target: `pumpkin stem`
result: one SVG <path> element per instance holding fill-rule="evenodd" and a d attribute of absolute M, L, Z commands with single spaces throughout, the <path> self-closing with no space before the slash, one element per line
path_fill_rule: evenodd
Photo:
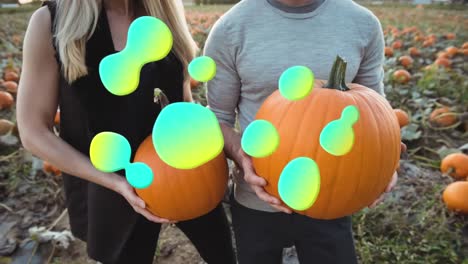
<path fill-rule="evenodd" d="M 346 91 L 350 90 L 347 86 L 345 82 L 345 78 L 347 63 L 343 58 L 338 55 L 334 63 L 330 73 L 329 79 L 327 83 L 323 88 L 335 89 L 338 90 L 342 91 Z"/>
<path fill-rule="evenodd" d="M 161 110 L 169 104 L 169 101 L 167 97 L 161 89 L 157 88 L 155 88 L 154 91 L 154 103 L 159 103 L 161 107 Z"/>

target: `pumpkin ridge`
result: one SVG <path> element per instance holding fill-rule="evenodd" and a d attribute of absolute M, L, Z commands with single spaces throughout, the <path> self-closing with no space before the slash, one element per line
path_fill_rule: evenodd
<path fill-rule="evenodd" d="M 365 112 L 369 112 L 369 107 L 366 103 L 365 106 L 367 107 L 366 111 L 362 111 L 365 109 L 362 109 L 362 104 L 358 104 L 356 97 L 350 96 L 353 101 L 355 106 L 359 106 L 360 109 L 358 109 L 360 113 Z M 360 160 L 360 166 L 358 166 L 357 175 L 361 175 L 365 164 L 364 165 L 364 160 L 362 157 Z M 343 205 L 344 208 L 349 208 L 351 203 L 353 200 L 353 195 L 350 195 L 348 201 L 344 202 Z M 359 176 L 357 180 L 357 185 L 356 183 L 354 193 L 358 193 L 360 186 L 362 182 L 360 176 Z M 362 123 L 363 122 L 359 122 L 359 119 L 353 126 L 353 131 L 358 130 L 354 128 L 355 125 L 357 129 L 358 124 L 360 127 Z M 356 144 L 354 142 L 353 147 L 354 148 Z M 359 96 L 359 93 L 357 93 L 357 96 Z M 362 145 L 363 147 L 364 149 L 365 145 Z"/>
<path fill-rule="evenodd" d="M 279 93 L 279 90 L 277 90 L 277 95 L 283 100 L 287 100 L 288 104 L 286 104 L 286 111 L 279 111 L 281 112 L 281 116 L 278 121 L 277 125 L 275 127 L 278 133 L 280 138 L 279 141 L 280 141 L 278 146 L 276 150 L 275 149 L 275 153 L 280 147 L 282 140 L 279 128 L 281 127 L 281 123 L 286 120 L 287 121 L 288 114 L 287 116 L 287 114 L 290 108 L 291 108 L 290 104 L 293 103 L 289 101 L 285 98 Z M 273 153 L 266 157 L 266 161 L 268 165 L 269 164 L 273 158 L 274 156 L 275 158 L 274 153 Z M 271 175 L 272 166 L 268 166 L 268 174 L 266 175 Z M 277 188 L 273 191 L 279 195 Z M 271 184 L 270 183 L 267 179 L 267 185 Z M 278 175 L 278 179 L 279 181 L 279 177 Z"/>
<path fill-rule="evenodd" d="M 382 113 L 382 109 L 380 106 L 378 107 L 371 108 L 374 110 L 369 112 L 369 114 L 372 114 L 372 122 L 375 126 L 376 127 L 376 131 L 380 133 L 381 131 L 378 123 L 375 117 L 377 113 L 375 112 L 379 110 L 379 116 L 383 116 Z M 378 153 L 382 151 L 383 149 L 381 139 L 381 137 L 376 137 L 377 142 L 376 146 L 378 146 Z M 374 106 L 376 101 L 379 102 L 378 100 L 370 102 L 367 97 L 364 96 L 362 97 L 370 109 L 373 104 Z M 376 177 L 381 177 L 384 168 L 385 167 L 382 166 L 378 167 L 378 172 L 375 173 Z M 374 181 L 374 183 L 371 189 L 374 190 L 379 185 L 380 181 Z M 381 161 L 386 159 L 386 155 L 381 155 L 380 160 L 380 163 L 382 164 L 385 162 L 381 162 Z M 386 189 L 383 189 L 382 192 Z"/>
<path fill-rule="evenodd" d="M 287 100 L 288 104 L 286 104 L 286 111 L 283 111 L 283 114 L 275 127 L 280 135 L 280 145 L 282 141 L 281 135 L 279 129 L 281 126 L 282 122 L 289 120 L 288 119 L 288 114 L 290 111 L 292 107 L 291 104 L 293 104 L 296 102 L 292 102 L 283 97 L 279 93 L 278 91 L 278 96 L 281 96 L 280 98 L 284 100 Z M 273 154 L 272 154 L 267 157 L 268 158 L 267 162 L 271 162 L 271 159 L 277 156 L 273 156 Z M 268 166 L 268 171 L 267 175 L 271 175 L 272 166 Z M 274 193 L 279 195 L 277 188 L 274 190 Z M 267 179 L 267 185 L 270 185 L 270 183 Z M 281 175 L 278 175 L 278 179 L 279 181 L 279 176 Z M 277 150 L 278 150 L 280 146 L 279 145 Z"/>
<path fill-rule="evenodd" d="M 303 135 L 302 130 L 306 132 L 311 132 L 306 130 L 305 131 L 304 127 L 307 128 L 308 127 L 303 125 L 305 124 L 307 125 L 308 116 L 314 114 L 314 111 L 310 111 L 308 115 L 307 114 L 308 104 L 312 103 L 310 102 L 299 101 L 299 102 L 292 102 L 296 104 L 300 102 L 301 104 L 297 107 L 296 107 L 295 111 L 299 111 L 304 114 L 302 117 L 302 121 L 297 123 L 299 123 L 297 129 L 295 130 L 297 134 Z M 288 162 L 285 166 L 291 161 L 302 156 L 308 156 L 306 155 L 300 155 L 302 154 L 296 155 L 294 154 L 297 146 L 303 146 L 303 143 L 299 141 L 301 140 L 296 140 L 291 148 L 289 152 L 288 158 Z M 308 157 L 314 160 L 315 162 L 315 157 Z M 312 102 L 316 97 L 313 97 L 315 98 L 311 98 Z M 308 208 L 304 210 L 301 211 L 306 211 Z M 310 209 L 313 205 L 309 207 Z M 303 134 L 307 134 L 309 133 L 305 133 Z M 305 100 L 307 100 L 306 97 Z M 303 121 L 306 120 L 305 122 Z M 320 172 L 320 167 L 319 170 Z"/>
<path fill-rule="evenodd" d="M 317 137 L 314 139 L 317 143 L 313 144 L 313 148 L 311 151 L 315 161 L 319 167 L 321 183 L 320 181 L 320 188 L 323 188 L 324 185 L 322 180 L 322 176 L 324 169 L 320 168 L 319 158 L 320 153 L 325 151 L 320 144 L 320 134 L 322 131 L 324 127 L 319 128 L 321 129 L 317 129 Z M 315 112 L 315 117 L 320 119 L 318 123 L 325 123 L 326 118 L 326 114 L 329 112 L 327 108 L 323 107 L 321 108 L 315 108 L 316 114 Z M 319 99 L 319 95 L 318 94 L 309 102 L 308 103 L 312 105 L 317 105 L 317 102 L 320 103 Z M 316 209 L 316 205 L 314 209 L 315 202 L 314 204 L 311 208 L 307 209 L 307 211 L 310 210 L 315 211 L 319 211 L 320 208 Z M 317 87 L 317 92 L 321 93 L 325 91 L 326 88 L 323 88 L 319 87 L 318 89 Z M 320 194 L 320 190 L 316 201 L 320 198 L 321 192 Z M 315 127 L 315 123 L 311 123 L 311 127 Z M 326 198 L 322 195 L 321 199 L 322 199 Z M 329 96 L 330 100 L 332 96 Z"/>
<path fill-rule="evenodd" d="M 333 198 L 334 197 L 330 194 L 334 191 L 334 189 L 336 181 L 336 177 L 332 177 L 332 181 L 331 179 L 329 186 L 333 191 L 329 192 L 328 198 L 327 196 L 326 198 L 327 202 L 325 204 L 327 205 L 324 209 L 321 214 L 326 215 L 331 207 L 328 206 Z M 327 124 L 334 120 L 339 118 L 341 117 L 340 115 L 336 117 L 330 115 L 334 114 L 333 112 L 328 110 L 330 105 L 330 101 L 332 100 L 332 93 L 328 96 L 328 100 L 326 104 L 327 108 L 326 114 L 324 120 L 331 120 L 327 122 Z M 329 174 L 331 175 L 336 175 L 336 174 L 338 170 L 337 167 L 339 166 L 334 166 L 332 170 L 330 170 L 334 172 Z M 326 154 L 331 155 L 324 150 L 323 149 L 319 143 L 319 149 L 322 149 Z M 317 162 L 317 164 L 321 164 L 318 161 Z M 320 131 L 324 130 L 323 129 L 322 127 Z"/>

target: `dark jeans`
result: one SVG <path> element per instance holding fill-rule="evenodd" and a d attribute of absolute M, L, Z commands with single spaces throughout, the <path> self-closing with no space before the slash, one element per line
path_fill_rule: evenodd
<path fill-rule="evenodd" d="M 346 217 L 333 220 L 318 220 L 294 213 L 290 215 L 283 213 L 273 213 L 255 210 L 245 207 L 232 198 L 232 218 L 236 241 L 239 264 L 274 264 L 281 263 L 282 259 L 282 249 L 295 245 L 300 263 L 305 264 L 310 264 L 314 263 L 321 264 L 352 264 L 357 263 L 351 227 L 351 217 Z"/>
<path fill-rule="evenodd" d="M 223 207 L 220 205 L 208 214 L 192 220 L 180 222 L 175 225 L 181 229 L 194 245 L 203 259 L 210 264 L 235 264 L 235 258 L 232 247 L 232 243 L 230 230 Z M 115 263 L 122 264 L 130 264 L 134 263 L 143 264 L 152 264 L 156 248 L 161 225 L 156 223 L 151 222 L 142 216 L 140 216 L 137 223 L 134 228 L 120 255 L 119 260 Z"/>

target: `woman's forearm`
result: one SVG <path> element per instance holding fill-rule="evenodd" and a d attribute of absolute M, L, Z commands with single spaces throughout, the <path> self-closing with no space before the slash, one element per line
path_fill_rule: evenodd
<path fill-rule="evenodd" d="M 24 132 L 26 129 L 21 132 L 22 141 L 25 148 L 38 157 L 51 163 L 59 169 L 64 172 L 103 186 L 112 190 L 117 190 L 118 184 L 123 178 L 113 173 L 105 173 L 98 170 L 94 167 L 87 156 L 86 156 L 58 137 L 51 131 L 45 128 L 31 132 Z"/>

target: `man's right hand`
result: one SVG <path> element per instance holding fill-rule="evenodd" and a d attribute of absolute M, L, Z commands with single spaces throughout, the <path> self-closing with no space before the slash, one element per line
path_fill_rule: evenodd
<path fill-rule="evenodd" d="M 239 149 L 239 154 L 241 162 L 241 166 L 243 170 L 244 174 L 244 179 L 250 186 L 254 191 L 259 198 L 264 201 L 270 204 L 274 208 L 282 212 L 289 214 L 293 212 L 288 208 L 282 205 L 281 201 L 275 197 L 267 193 L 264 188 L 267 184 L 266 180 L 263 178 L 258 176 L 255 171 L 252 161 L 251 157 L 246 154 L 242 149 Z"/>

